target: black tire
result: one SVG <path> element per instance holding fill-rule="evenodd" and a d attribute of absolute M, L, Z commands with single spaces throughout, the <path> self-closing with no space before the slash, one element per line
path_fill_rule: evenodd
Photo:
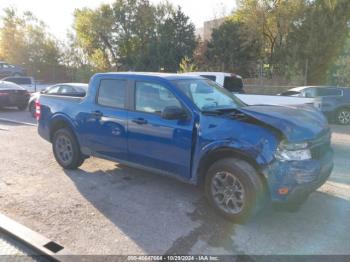
<path fill-rule="evenodd" d="M 210 204 L 225 218 L 237 223 L 241 223 L 244 222 L 253 215 L 261 208 L 261 204 L 264 203 L 265 193 L 263 182 L 254 168 L 247 162 L 239 159 L 231 158 L 226 158 L 216 162 L 208 169 L 205 179 L 205 194 Z M 219 186 L 221 180 L 225 174 L 230 174 L 228 180 L 232 180 L 232 185 L 228 185 L 229 181 L 226 181 L 227 184 Z M 225 204 L 219 204 L 221 198 L 223 203 L 225 198 L 233 198 L 225 202 L 228 203 L 231 201 L 231 206 L 226 203 L 227 209 L 224 208 Z M 221 189 L 214 193 L 218 186 Z M 234 177 L 236 182 L 230 177 Z M 234 205 L 236 210 L 232 210 Z M 217 193 L 220 192 L 225 191 L 225 193 Z M 244 193 L 239 193 L 240 190 Z M 232 189 L 233 186 L 236 189 Z M 232 195 L 229 197 L 226 195 Z"/>
<path fill-rule="evenodd" d="M 36 109 L 35 102 L 32 102 L 30 103 L 28 108 L 30 113 L 32 116 L 33 117 L 37 116 L 36 115 Z"/>
<path fill-rule="evenodd" d="M 69 169 L 71 170 L 79 168 L 83 163 L 85 159 L 81 153 L 79 145 L 72 131 L 66 128 L 64 128 L 56 131 L 53 137 L 52 144 L 53 151 L 55 158 L 59 165 L 65 169 Z"/>
<path fill-rule="evenodd" d="M 337 110 L 336 117 L 336 123 L 340 125 L 349 125 L 350 123 L 350 109 L 348 108 L 339 108 L 341 109 Z"/>
<path fill-rule="evenodd" d="M 26 110 L 27 106 L 27 104 L 20 104 L 22 105 L 18 105 L 17 108 L 21 111 L 22 111 Z"/>

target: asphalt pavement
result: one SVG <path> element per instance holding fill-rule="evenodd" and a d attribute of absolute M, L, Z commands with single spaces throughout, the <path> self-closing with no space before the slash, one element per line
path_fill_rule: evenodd
<path fill-rule="evenodd" d="M 207 204 L 201 191 L 194 187 L 175 180 L 103 160 L 91 158 L 77 171 L 63 171 L 53 159 L 51 145 L 37 135 L 36 127 L 27 124 L 36 124 L 27 112 L 20 112 L 13 110 L 0 111 L 0 212 L 36 231 L 66 246 L 76 254 L 111 254 L 115 255 L 156 254 L 209 254 L 218 255 L 223 254 L 267 255 L 272 254 L 305 255 L 325 254 L 350 255 L 350 127 L 333 126 L 332 144 L 335 151 L 335 168 L 328 182 L 310 197 L 300 210 L 295 213 L 276 211 L 268 206 L 258 215 L 243 225 L 235 225 L 217 216 Z M 7 119 L 22 122 L 18 124 L 3 121 Z"/>

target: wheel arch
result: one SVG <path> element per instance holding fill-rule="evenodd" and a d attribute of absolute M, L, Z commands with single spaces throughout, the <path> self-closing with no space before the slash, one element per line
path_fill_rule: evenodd
<path fill-rule="evenodd" d="M 265 179 L 263 175 L 261 173 L 261 168 L 259 164 L 257 163 L 256 159 L 253 158 L 243 151 L 237 149 L 225 147 L 223 147 L 211 151 L 205 154 L 201 159 L 198 166 L 197 171 L 197 184 L 199 185 L 203 185 L 203 184 L 207 170 L 209 169 L 212 164 L 221 159 L 228 158 L 235 158 L 243 160 L 250 164 L 264 180 Z"/>
<path fill-rule="evenodd" d="M 53 137 L 56 131 L 60 129 L 65 128 L 69 129 L 73 134 L 79 144 L 75 131 L 74 126 L 68 118 L 62 115 L 57 115 L 59 116 L 56 116 L 50 121 L 49 134 L 50 141 L 52 142 Z"/>

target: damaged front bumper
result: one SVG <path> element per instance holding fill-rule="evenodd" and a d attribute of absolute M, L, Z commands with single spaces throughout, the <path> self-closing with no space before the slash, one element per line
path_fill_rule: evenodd
<path fill-rule="evenodd" d="M 333 169 L 333 151 L 330 149 L 323 154 L 322 158 L 318 159 L 313 159 L 301 161 L 275 161 L 262 171 L 265 176 L 269 187 L 272 203 L 287 203 L 300 202 L 307 198 L 308 195 L 316 190 L 326 182 L 330 175 Z"/>

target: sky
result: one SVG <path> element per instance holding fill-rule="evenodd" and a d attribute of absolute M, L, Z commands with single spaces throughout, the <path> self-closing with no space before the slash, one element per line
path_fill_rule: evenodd
<path fill-rule="evenodd" d="M 114 0 L 0 0 L 0 10 L 6 7 L 13 7 L 20 11 L 31 11 L 34 15 L 47 24 L 51 33 L 57 38 L 61 40 L 65 39 L 67 34 L 67 30 L 70 29 L 73 22 L 73 13 L 76 8 L 88 7 L 95 8 L 104 3 L 110 3 Z M 215 18 L 228 14 L 235 8 L 235 0 L 169 0 L 170 3 L 181 6 L 183 10 L 190 18 L 197 28 L 203 27 L 203 22 Z M 157 4 L 163 0 L 150 0 L 151 2 Z"/>

